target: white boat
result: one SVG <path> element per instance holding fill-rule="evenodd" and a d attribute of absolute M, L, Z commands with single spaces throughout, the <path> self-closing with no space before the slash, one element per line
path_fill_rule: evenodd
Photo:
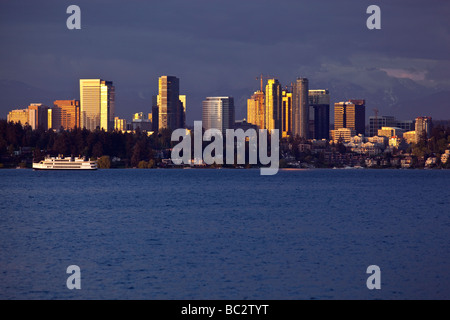
<path fill-rule="evenodd" d="M 47 157 L 43 160 L 38 163 L 33 163 L 32 167 L 36 170 L 97 170 L 97 161 L 91 160 L 85 160 L 79 157 L 66 157 L 60 156 L 58 157 Z"/>

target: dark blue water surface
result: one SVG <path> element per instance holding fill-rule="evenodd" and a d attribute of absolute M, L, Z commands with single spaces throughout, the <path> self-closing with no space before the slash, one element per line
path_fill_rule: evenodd
<path fill-rule="evenodd" d="M 129 169 L 125 170 L 100 170 L 93 172 L 44 172 L 28 170 L 0 170 L 0 299 L 450 299 L 450 171 L 436 170 L 314 170 L 280 171 L 276 176 L 261 176 L 259 170 L 195 170 L 148 170 Z M 81 290 L 69 290 L 66 286 L 68 265 L 78 265 L 81 270 Z M 368 265 L 378 265 L 381 270 L 381 290 L 369 290 L 366 285 Z"/>

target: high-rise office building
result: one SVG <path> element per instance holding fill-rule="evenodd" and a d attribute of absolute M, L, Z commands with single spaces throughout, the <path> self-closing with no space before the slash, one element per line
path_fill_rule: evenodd
<path fill-rule="evenodd" d="M 105 81 L 101 79 L 80 79 L 80 126 L 90 130 L 96 130 L 97 128 L 107 130 L 113 129 L 114 125 L 115 103 L 115 88 L 111 81 Z"/>
<path fill-rule="evenodd" d="M 309 125 L 309 117 L 308 80 L 307 78 L 298 78 L 294 83 L 292 89 L 293 89 L 292 96 L 292 132 L 294 136 L 298 136 L 302 138 L 308 139 Z"/>
<path fill-rule="evenodd" d="M 222 134 L 225 135 L 227 129 L 233 129 L 235 122 L 235 116 L 234 97 L 207 97 L 203 102 L 202 123 L 205 130 L 211 129 L 213 128 L 221 130 Z"/>
<path fill-rule="evenodd" d="M 19 123 L 23 126 L 27 124 L 28 124 L 29 118 L 29 113 L 28 109 L 16 109 L 10 111 L 7 116 L 7 122 Z"/>
<path fill-rule="evenodd" d="M 161 76 L 159 79 L 159 92 L 157 100 L 158 107 L 159 119 L 158 123 L 159 129 L 169 129 L 174 130 L 178 128 L 185 128 L 185 119 L 184 108 L 183 104 L 180 100 L 179 87 L 179 78 L 172 76 Z"/>
<path fill-rule="evenodd" d="M 287 90 L 283 90 L 282 93 L 282 109 L 281 113 L 282 113 L 281 125 L 282 137 L 286 137 L 291 135 L 292 133 L 292 93 L 288 92 Z"/>
<path fill-rule="evenodd" d="M 350 108 L 347 117 L 347 123 L 354 125 L 354 129 L 355 129 L 357 134 L 361 134 L 365 135 L 365 122 L 366 124 L 365 115 L 365 100 L 361 99 L 350 99 L 352 100 L 348 100 L 353 104 L 354 104 L 354 108 L 350 106 Z"/>
<path fill-rule="evenodd" d="M 29 113 L 28 123 L 31 127 L 34 130 L 40 127 L 46 130 L 48 129 L 48 107 L 40 103 L 33 103 L 35 104 L 30 104 L 28 108 L 28 115 Z"/>
<path fill-rule="evenodd" d="M 430 117 L 417 117 L 415 121 L 416 142 L 420 141 L 422 137 L 428 138 L 431 136 L 432 124 L 432 118 Z"/>
<path fill-rule="evenodd" d="M 330 124 L 330 96 L 328 90 L 309 90 L 309 104 L 314 110 L 314 139 L 320 140 L 325 139 L 329 140 Z"/>
<path fill-rule="evenodd" d="M 335 121 L 334 126 L 335 129 L 346 128 L 352 129 L 356 131 L 356 134 L 365 134 L 365 100 L 350 100 L 346 102 L 335 103 L 334 113 L 335 117 Z"/>
<path fill-rule="evenodd" d="M 259 129 L 263 129 L 266 127 L 265 124 L 265 94 L 259 90 L 252 95 L 250 99 L 247 100 L 247 122 L 256 125 Z"/>
<path fill-rule="evenodd" d="M 334 104 L 334 128 L 335 130 L 343 128 L 346 128 L 346 105 L 351 103 L 347 102 L 339 102 Z"/>
<path fill-rule="evenodd" d="M 80 100 L 57 100 L 53 102 L 52 115 L 52 123 L 51 128 L 58 130 L 62 128 L 66 130 L 70 130 L 80 126 Z"/>
<path fill-rule="evenodd" d="M 281 85 L 277 79 L 269 79 L 266 86 L 265 99 L 265 127 L 269 132 L 274 129 L 281 129 L 281 121 L 282 117 L 281 113 L 282 97 L 282 92 Z"/>

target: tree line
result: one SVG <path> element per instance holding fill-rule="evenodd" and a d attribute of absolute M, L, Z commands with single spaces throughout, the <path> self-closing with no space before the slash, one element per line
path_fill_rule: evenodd
<path fill-rule="evenodd" d="M 104 168 L 115 167 L 127 167 L 150 168 L 163 165 L 162 159 L 170 157 L 170 149 L 179 141 L 171 142 L 171 130 L 164 129 L 151 135 L 137 130 L 132 133 L 113 131 L 107 132 L 103 130 L 90 131 L 86 129 L 76 128 L 72 130 L 62 130 L 58 132 L 41 128 L 34 130 L 29 126 L 0 120 L 0 167 L 31 166 L 32 161 L 40 161 L 47 155 L 56 156 L 61 154 L 65 156 L 79 156 L 98 159 L 99 166 Z M 418 143 L 411 145 L 406 151 L 418 160 L 433 156 L 437 157 L 438 165 L 440 161 L 440 157 L 446 150 L 450 149 L 450 127 L 437 126 L 432 129 L 431 137 L 422 136 Z M 311 151 L 302 152 L 298 149 L 299 144 L 310 143 L 305 140 L 293 137 L 281 140 L 280 152 L 291 154 L 296 160 L 325 167 L 334 165 L 323 162 L 323 154 L 312 154 Z M 347 153 L 346 147 L 340 143 L 336 144 L 329 143 L 326 148 L 328 152 Z M 208 144 L 204 142 L 204 147 Z M 282 166 L 283 158 L 280 163 Z"/>
<path fill-rule="evenodd" d="M 79 128 L 57 132 L 40 128 L 33 130 L 29 125 L 23 126 L 19 123 L 9 123 L 5 120 L 0 120 L 0 164 L 13 166 L 24 161 L 28 162 L 41 160 L 47 155 L 56 156 L 61 154 L 65 156 L 80 156 L 90 158 L 100 158 L 104 156 L 117 160 L 119 166 L 128 167 L 138 167 L 140 162 L 155 163 L 156 159 L 161 157 L 161 152 L 172 147 L 170 130 L 163 130 L 150 136 L 145 132 L 138 130 L 133 133 L 115 131 L 107 132 L 100 130 L 91 131 Z"/>

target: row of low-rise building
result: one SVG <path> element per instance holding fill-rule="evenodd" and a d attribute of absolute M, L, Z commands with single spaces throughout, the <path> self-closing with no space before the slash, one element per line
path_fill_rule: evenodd
<path fill-rule="evenodd" d="M 7 120 L 14 122 L 19 122 L 24 125 L 27 124 L 33 129 L 41 128 L 58 130 L 63 129 L 69 130 L 78 127 L 83 127 L 89 130 L 94 130 L 97 128 L 102 128 L 106 130 L 112 129 L 114 120 L 115 108 L 115 89 L 111 81 L 105 81 L 101 79 L 80 79 L 79 83 L 80 95 L 80 99 L 62 100 L 55 100 L 52 106 L 48 106 L 41 103 L 34 103 L 29 105 L 28 108 L 12 110 L 8 115 Z"/>
<path fill-rule="evenodd" d="M 403 141 L 408 144 L 417 143 L 422 138 L 429 138 L 431 135 L 432 125 L 432 121 L 431 117 L 419 117 L 414 120 L 415 127 L 415 131 L 404 131 L 408 129 L 397 127 L 390 127 L 384 126 L 377 130 L 377 134 L 369 137 L 385 137 L 387 138 L 386 142 L 392 147 L 399 147 Z M 339 142 L 344 143 L 354 142 L 354 137 L 359 134 L 354 128 L 338 128 L 330 131 L 331 140 L 335 143 Z"/>
<path fill-rule="evenodd" d="M 21 109 L 16 109 L 9 112 L 7 116 L 7 122 L 21 123 L 23 125 L 28 125 L 33 129 L 42 128 L 46 130 L 49 129 L 53 129 L 57 130 L 61 128 L 68 129 L 72 129 L 76 127 L 80 127 L 80 100 L 56 100 L 51 107 L 45 105 L 41 103 L 32 103 L 27 108 Z"/>

